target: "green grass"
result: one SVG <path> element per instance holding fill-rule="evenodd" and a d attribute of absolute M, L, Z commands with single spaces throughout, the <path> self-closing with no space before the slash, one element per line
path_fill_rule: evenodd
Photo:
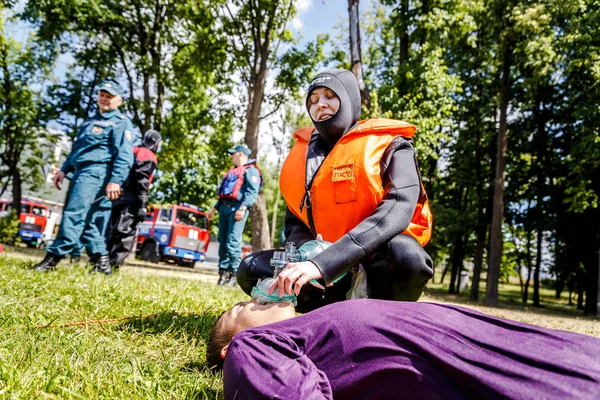
<path fill-rule="evenodd" d="M 83 267 L 63 266 L 53 273 L 38 274 L 33 271 L 32 253 L 16 251 L 0 257 L 0 373 L 0 398 L 33 399 L 153 399 L 222 398 L 222 375 L 211 371 L 205 367 L 205 345 L 210 328 L 220 313 L 246 297 L 240 289 L 228 289 L 186 278 L 196 277 L 200 274 L 174 273 L 170 276 L 156 276 L 163 271 L 127 267 L 116 276 L 89 275 Z M 468 292 L 458 295 L 448 295 L 448 278 L 444 284 L 430 282 L 421 300 L 460 304 L 489 314 L 548 327 L 600 336 L 600 322 L 567 305 L 567 298 L 555 299 L 552 291 L 542 290 L 543 309 L 520 303 L 519 285 L 500 285 L 500 308 L 488 308 L 468 301 Z M 127 320 L 66 327 L 59 325 L 76 322 L 113 319 L 132 316 Z M 51 324 L 59 326 L 39 329 L 30 326 L 46 326 Z M 483 281 L 482 294 L 483 299 L 485 286 Z"/>
<path fill-rule="evenodd" d="M 37 398 L 98 399 L 149 399 L 222 398 L 222 378 L 205 367 L 205 343 L 211 326 L 221 312 L 245 296 L 239 289 L 227 289 L 201 282 L 172 278 L 135 275 L 135 269 L 126 269 L 118 275 L 110 277 L 88 274 L 83 267 L 63 267 L 53 273 L 37 274 L 31 269 L 35 261 L 3 257 L 0 261 L 0 388 L 0 398 L 33 399 Z M 26 329 L 32 326 L 117 318 L 135 316 L 128 320 L 70 327 Z"/>

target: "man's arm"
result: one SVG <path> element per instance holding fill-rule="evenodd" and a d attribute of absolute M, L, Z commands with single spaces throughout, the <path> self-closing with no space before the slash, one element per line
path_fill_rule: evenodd
<path fill-rule="evenodd" d="M 388 147 L 382 161 L 384 196 L 372 215 L 365 219 L 347 234 L 342 237 L 331 246 L 311 260 L 320 270 L 327 284 L 366 258 L 380 246 L 407 229 L 413 216 L 420 193 L 420 180 L 412 143 L 404 138 L 396 138 Z"/>
<path fill-rule="evenodd" d="M 225 399 L 253 399 L 278 398 L 301 399 L 333 399 L 332 390 L 328 379 L 324 372 L 318 369 L 313 363 L 298 347 L 293 341 L 279 334 L 268 332 L 255 333 L 247 331 L 236 335 L 228 348 L 224 366 L 224 389 Z"/>
<path fill-rule="evenodd" d="M 121 186 L 128 176 L 133 162 L 133 150 L 131 141 L 133 140 L 133 124 L 128 118 L 113 129 L 112 141 L 113 153 L 113 167 L 110 182 Z"/>
<path fill-rule="evenodd" d="M 245 206 L 246 208 L 250 208 L 254 203 L 258 197 L 260 185 L 260 177 L 259 173 L 257 169 L 253 167 L 246 168 L 244 179 L 245 179 L 245 190 L 243 194 L 242 202 L 241 206 Z"/>

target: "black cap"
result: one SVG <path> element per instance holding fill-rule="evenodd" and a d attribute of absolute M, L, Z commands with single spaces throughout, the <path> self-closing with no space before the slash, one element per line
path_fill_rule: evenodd
<path fill-rule="evenodd" d="M 142 142 L 144 147 L 146 147 L 152 151 L 155 152 L 157 151 L 162 138 L 161 134 L 157 131 L 152 129 L 149 129 L 144 135 Z"/>
<path fill-rule="evenodd" d="M 356 123 L 360 117 L 361 111 L 361 101 L 360 92 L 356 78 L 350 71 L 341 69 L 328 69 L 318 74 L 312 81 L 309 86 L 306 101 L 306 106 L 310 116 L 310 110 L 308 103 L 312 91 L 318 87 L 324 87 L 330 89 L 337 95 L 340 100 L 340 107 L 334 116 L 324 121 L 319 122 L 312 120 L 315 127 L 320 133 L 336 140 L 351 129 Z"/>

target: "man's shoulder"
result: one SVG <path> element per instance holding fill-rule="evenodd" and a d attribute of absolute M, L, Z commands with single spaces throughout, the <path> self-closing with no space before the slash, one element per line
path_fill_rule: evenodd
<path fill-rule="evenodd" d="M 256 165 L 254 164 L 247 164 L 245 170 L 245 174 L 248 176 L 260 176 L 260 171 Z"/>
<path fill-rule="evenodd" d="M 112 119 L 117 122 L 117 123 L 122 124 L 132 123 L 131 119 L 122 113 L 120 112 L 111 117 L 111 119 Z"/>

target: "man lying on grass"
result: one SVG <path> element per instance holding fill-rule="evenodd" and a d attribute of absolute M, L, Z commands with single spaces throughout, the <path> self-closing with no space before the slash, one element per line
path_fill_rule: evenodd
<path fill-rule="evenodd" d="M 580 334 L 548 329 L 489 316 L 463 307 L 430 303 L 397 302 L 365 299 L 334 303 L 296 318 L 294 307 L 286 303 L 259 303 L 254 301 L 238 303 L 219 318 L 213 328 L 207 350 L 207 363 L 224 369 L 224 390 L 226 399 L 280 398 L 285 399 L 375 399 L 412 398 L 419 399 L 506 398 L 517 399 L 550 398 L 563 399 L 567 398 L 588 399 L 597 398 L 600 388 L 600 339 Z"/>

